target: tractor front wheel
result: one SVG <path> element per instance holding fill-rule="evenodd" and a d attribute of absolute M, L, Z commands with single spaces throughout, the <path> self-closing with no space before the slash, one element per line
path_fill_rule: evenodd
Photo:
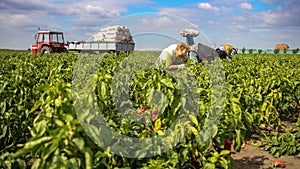
<path fill-rule="evenodd" d="M 62 53 L 68 53 L 67 47 L 66 49 L 65 46 L 62 50 Z"/>
<path fill-rule="evenodd" d="M 41 54 L 48 54 L 53 53 L 53 49 L 52 48 L 48 46 L 44 46 L 41 50 Z"/>

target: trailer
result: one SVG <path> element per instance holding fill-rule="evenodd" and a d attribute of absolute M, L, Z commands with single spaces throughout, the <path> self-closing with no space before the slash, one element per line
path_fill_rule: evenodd
<path fill-rule="evenodd" d="M 108 52 L 111 53 L 127 52 L 133 51 L 134 49 L 135 44 L 131 42 L 111 42 L 99 41 L 95 41 L 93 42 L 68 42 L 68 51 L 74 51 L 79 52 L 79 53 L 83 51 L 84 52 L 96 51 L 102 53 Z"/>

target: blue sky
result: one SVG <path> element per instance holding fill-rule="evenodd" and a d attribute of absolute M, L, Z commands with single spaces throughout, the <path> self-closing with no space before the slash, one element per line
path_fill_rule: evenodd
<path fill-rule="evenodd" d="M 194 40 L 216 46 L 224 43 L 228 43 L 240 48 L 274 49 L 276 43 L 288 43 L 291 48 L 300 48 L 300 4 L 299 0 L 223 0 L 221 1 L 211 0 L 206 1 L 188 0 L 169 1 L 163 0 L 54 0 L 0 0 L 0 10 L 1 14 L 0 19 L 0 48 L 28 49 L 34 41 L 33 37 L 39 26 L 41 29 L 60 30 L 65 33 L 65 39 L 70 41 L 77 40 L 91 40 L 91 36 L 104 26 L 115 24 L 128 26 L 134 36 L 137 48 L 164 48 L 167 44 L 179 41 L 184 41 L 186 40 L 178 35 L 181 28 L 195 28 L 199 30 L 201 35 Z"/>

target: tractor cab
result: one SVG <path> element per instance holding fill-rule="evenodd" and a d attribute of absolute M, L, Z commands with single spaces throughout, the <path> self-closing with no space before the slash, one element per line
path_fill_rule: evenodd
<path fill-rule="evenodd" d="M 45 54 L 56 53 L 68 52 L 67 47 L 66 49 L 67 44 L 65 44 L 64 39 L 63 32 L 54 31 L 50 31 L 46 30 L 47 31 L 38 31 L 38 32 L 35 36 L 35 42 L 31 47 L 31 53 L 34 54 L 39 54 L 37 53 Z"/>

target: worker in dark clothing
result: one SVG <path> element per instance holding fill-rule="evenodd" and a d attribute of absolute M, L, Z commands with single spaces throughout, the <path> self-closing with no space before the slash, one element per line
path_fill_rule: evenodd
<path fill-rule="evenodd" d="M 216 49 L 216 50 L 220 58 L 223 59 L 227 58 L 231 59 L 233 58 L 233 54 L 234 56 L 237 52 L 237 49 L 232 46 L 233 45 L 224 44 L 220 46 Z"/>

